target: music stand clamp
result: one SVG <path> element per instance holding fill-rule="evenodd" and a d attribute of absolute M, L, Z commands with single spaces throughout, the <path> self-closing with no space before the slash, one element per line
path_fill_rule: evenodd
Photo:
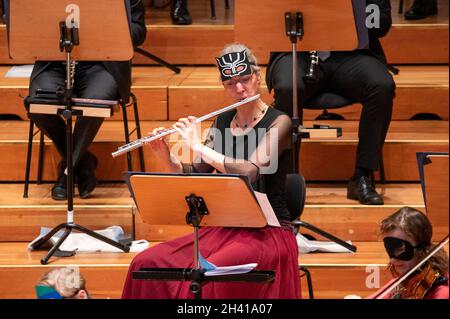
<path fill-rule="evenodd" d="M 223 275 L 215 276 L 205 276 L 205 270 L 201 266 L 200 262 L 199 243 L 198 233 L 203 216 L 210 215 L 205 201 L 202 197 L 191 194 L 184 197 L 189 207 L 189 211 L 186 215 L 186 224 L 194 226 L 194 268 L 143 268 L 132 273 L 132 278 L 140 280 L 155 280 L 178 281 L 191 281 L 190 290 L 193 294 L 195 299 L 202 299 L 202 285 L 208 282 L 237 282 L 268 283 L 275 281 L 275 271 L 252 271 L 242 274 Z"/>
<path fill-rule="evenodd" d="M 302 124 L 302 117 L 299 116 L 298 106 L 297 83 L 297 41 L 302 39 L 304 35 L 304 25 L 302 12 L 290 13 L 292 12 L 286 12 L 284 16 L 285 18 L 285 31 L 291 42 L 292 46 L 292 78 L 293 76 L 292 85 L 293 92 L 292 109 L 292 151 L 292 166 L 293 174 L 298 174 L 298 162 L 297 157 L 300 153 L 302 133 L 299 129 Z M 350 244 L 337 237 L 308 223 L 299 220 L 292 223 L 298 227 L 302 226 L 314 232 L 319 234 L 353 252 L 357 250 L 356 246 Z M 303 110 L 302 108 L 301 114 L 303 114 Z"/>
<path fill-rule="evenodd" d="M 67 176 L 67 222 L 59 225 L 54 228 L 46 235 L 30 245 L 33 249 L 37 249 L 47 243 L 60 229 L 66 229 L 61 237 L 49 251 L 46 256 L 41 259 L 41 264 L 47 264 L 50 259 L 56 252 L 58 256 L 65 257 L 73 256 L 76 251 L 60 251 L 59 248 L 73 230 L 77 230 L 97 239 L 113 246 L 125 252 L 129 252 L 129 247 L 121 244 L 113 240 L 74 223 L 73 194 L 74 187 L 73 170 L 73 153 L 72 118 L 75 115 L 82 115 L 82 113 L 72 110 L 73 80 L 74 82 L 75 66 L 76 62 L 72 60 L 71 52 L 74 46 L 79 44 L 78 27 L 74 25 L 71 28 L 67 27 L 66 22 L 60 22 L 59 26 L 60 28 L 60 51 L 66 53 L 66 85 L 63 91 L 57 90 L 56 93 L 61 99 L 66 109 L 58 110 L 58 114 L 60 114 L 64 120 L 66 125 L 66 158 L 67 168 L 65 172 Z"/>

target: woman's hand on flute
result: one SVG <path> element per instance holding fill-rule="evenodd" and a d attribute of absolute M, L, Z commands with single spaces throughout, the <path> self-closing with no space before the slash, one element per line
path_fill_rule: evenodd
<path fill-rule="evenodd" d="M 180 118 L 172 127 L 180 134 L 187 146 L 195 152 L 200 151 L 202 144 L 198 132 L 198 127 L 196 122 L 197 118 L 193 116 L 190 116 L 186 118 Z"/>
<path fill-rule="evenodd" d="M 169 158 L 170 152 L 168 144 L 168 136 L 167 136 L 160 138 L 153 141 L 147 144 L 151 151 L 155 153 L 159 157 L 165 158 L 165 157 Z M 164 127 L 158 127 L 153 130 L 153 131 L 148 133 L 149 138 L 150 137 L 155 136 L 166 130 Z"/>

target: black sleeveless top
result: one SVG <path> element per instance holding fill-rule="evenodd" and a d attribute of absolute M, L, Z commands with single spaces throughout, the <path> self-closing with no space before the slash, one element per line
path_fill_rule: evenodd
<path fill-rule="evenodd" d="M 291 119 L 279 110 L 269 107 L 262 119 L 251 129 L 243 135 L 236 136 L 231 133 L 230 126 L 237 110 L 229 111 L 218 116 L 211 128 L 205 141 L 205 145 L 224 155 L 225 173 L 238 174 L 248 176 L 254 190 L 259 192 L 266 193 L 273 209 L 280 223 L 286 225 L 290 219 L 290 215 L 286 205 L 285 188 L 286 175 L 291 165 Z M 183 165 L 184 172 L 210 173 L 215 169 L 207 163 L 196 161 L 191 165 Z M 263 155 L 256 157 L 255 153 Z"/>

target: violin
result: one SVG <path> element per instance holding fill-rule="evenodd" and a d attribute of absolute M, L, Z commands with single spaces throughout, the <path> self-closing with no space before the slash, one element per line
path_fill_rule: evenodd
<path fill-rule="evenodd" d="M 393 298 L 416 299 L 423 299 L 427 293 L 441 276 L 441 274 L 432 268 L 429 264 L 421 270 L 420 269 L 427 261 L 449 242 L 449 237 L 448 235 L 438 244 L 421 260 L 410 270 L 403 275 L 399 277 L 392 283 L 383 289 L 374 296 L 370 297 L 373 299 L 382 299 L 393 291 L 403 283 L 404 283 L 400 293 L 395 294 Z"/>
<path fill-rule="evenodd" d="M 433 269 L 429 263 L 426 267 L 409 278 L 406 282 L 400 294 L 401 294 L 402 299 L 423 299 L 427 293 L 438 281 L 441 276 L 439 272 Z"/>

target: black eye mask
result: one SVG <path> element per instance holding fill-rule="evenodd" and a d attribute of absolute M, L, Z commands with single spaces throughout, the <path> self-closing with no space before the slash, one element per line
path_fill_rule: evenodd
<path fill-rule="evenodd" d="M 387 252 L 390 258 L 393 258 L 404 261 L 410 261 L 414 256 L 414 249 L 420 248 L 422 246 L 414 246 L 409 242 L 405 240 L 394 237 L 384 237 L 384 245 Z"/>

